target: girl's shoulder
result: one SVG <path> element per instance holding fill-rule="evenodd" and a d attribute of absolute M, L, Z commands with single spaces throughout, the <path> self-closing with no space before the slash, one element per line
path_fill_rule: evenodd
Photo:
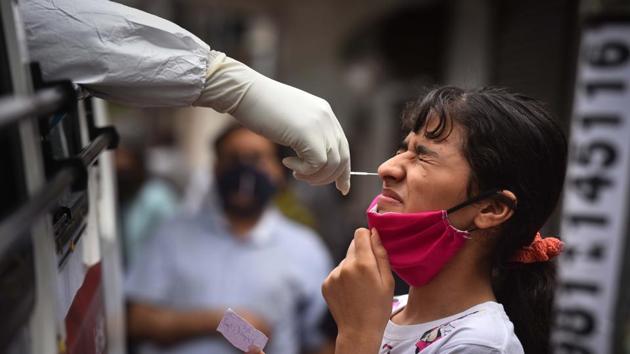
<path fill-rule="evenodd" d="M 440 349 L 447 352 L 451 349 L 473 347 L 480 350 L 484 348 L 489 353 L 512 353 L 519 354 L 523 353 L 522 347 L 514 332 L 513 325 L 507 316 L 501 304 L 489 301 L 475 306 L 465 311 L 458 316 L 451 317 L 442 324 L 427 331 L 421 335 L 418 347 L 430 345 L 441 338 Z"/>
<path fill-rule="evenodd" d="M 521 345 L 513 330 L 513 326 L 506 314 L 501 304 L 489 301 L 474 306 L 460 313 L 438 320 L 416 325 L 406 326 L 398 326 L 390 322 L 386 331 L 381 353 L 395 354 L 402 353 L 401 349 L 409 346 L 417 348 L 422 353 L 460 352 L 464 348 L 468 348 L 477 354 L 476 348 L 486 353 L 512 353 L 519 354 L 523 353 Z M 394 297 L 392 307 L 393 315 L 401 310 L 407 305 L 408 297 L 405 295 Z"/>

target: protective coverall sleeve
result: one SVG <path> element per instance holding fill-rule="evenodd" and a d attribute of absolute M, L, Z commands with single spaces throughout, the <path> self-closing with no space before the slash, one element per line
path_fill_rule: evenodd
<path fill-rule="evenodd" d="M 86 89 L 95 96 L 126 105 L 141 107 L 167 106 L 172 107 L 196 105 L 230 113 L 245 126 L 274 141 L 295 149 L 297 156 L 286 158 L 284 164 L 295 171 L 295 176 L 312 184 L 325 184 L 335 181 L 338 189 L 345 194 L 350 190 L 350 160 L 348 143 L 342 128 L 328 103 L 323 99 L 266 77 L 219 52 L 210 50 L 209 46 L 194 35 L 169 21 L 117 3 L 103 0 L 22 0 L 20 4 L 31 59 L 40 63 L 44 80 L 69 79 Z"/>
<path fill-rule="evenodd" d="M 40 62 L 44 80 L 69 79 L 85 88 L 95 96 L 123 104 L 140 107 L 151 106 L 190 106 L 200 95 L 205 83 L 209 63 L 215 58 L 208 45 L 186 30 L 167 20 L 115 2 L 100 0 L 20 0 L 20 11 L 24 24 L 29 53 L 32 61 Z"/>

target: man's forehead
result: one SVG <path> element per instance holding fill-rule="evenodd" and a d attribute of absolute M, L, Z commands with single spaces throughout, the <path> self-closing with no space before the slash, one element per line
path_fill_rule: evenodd
<path fill-rule="evenodd" d="M 262 152 L 275 151 L 276 148 L 274 143 L 266 138 L 263 137 L 250 131 L 244 130 L 245 131 L 235 133 L 227 138 L 223 144 L 222 149 L 224 152 L 237 153 L 244 152 L 242 153 Z"/>

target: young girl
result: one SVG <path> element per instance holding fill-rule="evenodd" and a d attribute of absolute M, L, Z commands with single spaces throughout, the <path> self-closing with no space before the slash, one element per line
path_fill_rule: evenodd
<path fill-rule="evenodd" d="M 384 188 L 366 212 L 370 229 L 358 229 L 346 258 L 329 276 L 323 286 L 323 292 L 339 328 L 335 353 L 547 353 L 549 349 L 549 329 L 554 284 L 555 264 L 550 260 L 561 251 L 561 242 L 554 238 L 542 238 L 538 232 L 553 211 L 562 189 L 565 173 L 567 143 L 563 133 L 541 105 L 533 99 L 497 89 L 465 90 L 445 86 L 432 91 L 423 99 L 408 107 L 403 117 L 410 130 L 397 154 L 378 168 Z M 393 285 L 390 268 L 410 285 L 409 294 L 391 301 Z"/>

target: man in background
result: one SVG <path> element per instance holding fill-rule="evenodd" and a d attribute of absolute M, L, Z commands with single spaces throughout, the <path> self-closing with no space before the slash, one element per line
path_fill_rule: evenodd
<path fill-rule="evenodd" d="M 195 216 L 179 216 L 162 225 L 130 269 L 126 284 L 129 335 L 139 346 L 139 353 L 218 354 L 239 352 L 215 331 L 225 309 L 230 307 L 271 338 L 265 352 L 269 354 L 294 354 L 317 351 L 325 339 L 318 326 L 326 308 L 319 287 L 331 268 L 331 259 L 322 242 L 312 231 L 289 220 L 269 204 L 275 193 L 285 182 L 277 145 L 239 125 L 234 125 L 227 128 L 215 141 L 216 156 L 215 177 L 216 185 L 208 196 L 208 202 Z"/>

